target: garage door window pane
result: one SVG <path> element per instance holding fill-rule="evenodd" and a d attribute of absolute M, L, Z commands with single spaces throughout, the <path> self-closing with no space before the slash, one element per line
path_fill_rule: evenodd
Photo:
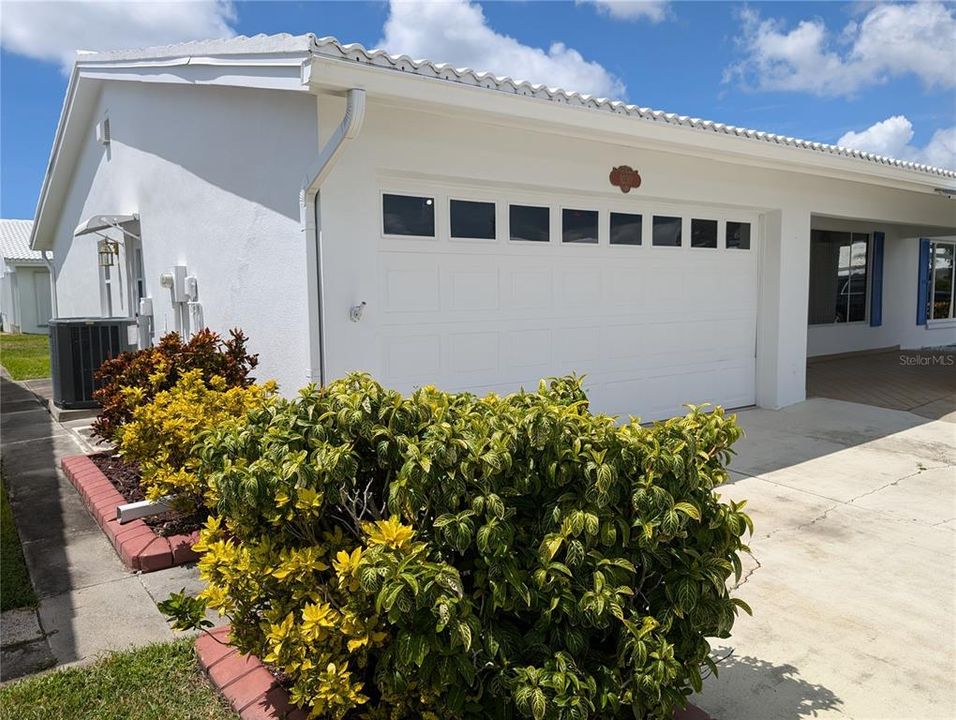
<path fill-rule="evenodd" d="M 403 195 L 383 194 L 383 228 L 385 234 L 430 237 L 435 237 L 434 199 L 430 197 L 409 196 Z"/>
<path fill-rule="evenodd" d="M 496 239 L 495 203 L 491 202 L 480 202 L 456 200 L 450 200 L 450 209 L 451 236 L 455 238 L 480 239 Z"/>
<path fill-rule="evenodd" d="M 598 212 L 585 210 L 566 209 L 562 210 L 562 238 L 564 243 L 583 243 L 596 244 L 598 240 Z"/>
<path fill-rule="evenodd" d="M 642 215 L 638 214 L 616 213 L 612 212 L 610 215 L 610 244 L 615 245 L 642 245 Z"/>
<path fill-rule="evenodd" d="M 663 216 L 654 216 L 653 221 L 653 246 L 665 246 L 678 247 L 681 245 L 682 221 L 681 217 Z"/>
<path fill-rule="evenodd" d="M 691 246 L 702 248 L 717 248 L 717 220 L 692 219 L 691 230 Z"/>
<path fill-rule="evenodd" d="M 728 221 L 726 227 L 726 247 L 729 249 L 750 249 L 750 223 Z"/>
<path fill-rule="evenodd" d="M 517 241 L 550 242 L 550 211 L 548 207 L 516 205 L 511 205 L 509 209 L 510 225 L 510 240 Z"/>

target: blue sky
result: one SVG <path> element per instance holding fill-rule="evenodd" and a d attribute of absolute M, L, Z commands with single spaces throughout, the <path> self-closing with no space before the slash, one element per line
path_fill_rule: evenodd
<path fill-rule="evenodd" d="M 202 0 L 198 2 L 104 3 L 4 2 L 0 31 L 0 210 L 2 217 L 32 217 L 66 87 L 68 66 L 74 50 L 136 47 L 233 34 L 314 32 L 353 42 L 599 95 L 612 95 L 643 106 L 820 141 L 842 144 L 937 165 L 956 167 L 956 5 L 933 2 L 907 4 L 774 2 L 770 3 L 631 1 L 525 2 L 230 2 Z"/>

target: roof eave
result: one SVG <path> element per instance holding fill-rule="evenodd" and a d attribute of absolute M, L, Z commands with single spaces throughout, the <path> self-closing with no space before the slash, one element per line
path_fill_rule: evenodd
<path fill-rule="evenodd" d="M 49 200 L 55 184 L 67 182 L 58 178 L 69 177 L 73 168 L 75 144 L 80 144 L 87 128 L 83 121 L 95 105 L 101 83 L 108 80 L 164 83 L 169 84 L 210 85 L 283 90 L 309 91 L 306 79 L 311 54 L 307 47 L 293 52 L 285 50 L 272 53 L 194 56 L 186 54 L 178 56 L 118 58 L 107 54 L 98 60 L 96 56 L 80 54 L 73 66 L 36 208 L 29 247 L 40 251 L 52 249 L 54 242 L 52 223 L 60 216 L 51 210 Z M 235 72 L 224 72 L 228 68 L 233 68 Z"/>
<path fill-rule="evenodd" d="M 695 152 L 708 151 L 735 162 L 772 163 L 818 175 L 832 175 L 931 193 L 936 188 L 956 188 L 956 171 L 931 168 L 820 143 L 816 143 L 649 110 L 557 90 L 551 90 L 464 70 L 457 70 L 400 57 L 378 64 L 366 60 L 385 57 L 381 52 L 350 49 L 340 57 L 316 52 L 310 76 L 314 86 L 340 92 L 352 86 L 368 89 L 370 97 L 459 108 L 532 124 L 536 130 L 546 125 L 558 132 L 561 128 L 605 132 L 616 137 L 616 141 L 668 143 L 673 151 Z M 319 47 L 328 47 L 329 39 L 320 39 Z"/>

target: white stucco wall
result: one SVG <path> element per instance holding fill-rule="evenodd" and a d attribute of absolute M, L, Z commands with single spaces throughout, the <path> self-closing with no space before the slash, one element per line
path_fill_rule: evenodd
<path fill-rule="evenodd" d="M 56 231 L 55 251 L 59 317 L 101 315 L 95 236 L 71 237 L 76 224 L 95 214 L 139 213 L 148 295 L 154 299 L 155 337 L 175 327 L 169 292 L 159 286 L 159 276 L 174 264 L 183 264 L 197 277 L 205 324 L 221 333 L 240 326 L 250 338 L 251 350 L 261 355 L 257 378 L 276 378 L 285 392 L 293 392 L 308 380 L 305 251 L 299 216 L 298 191 L 307 165 L 317 151 L 315 101 L 312 95 L 262 90 L 121 83 L 105 83 L 96 119 L 108 114 L 112 140 L 108 148 L 97 143 L 91 126 Z"/>
<path fill-rule="evenodd" d="M 403 180 L 484 187 L 506 186 L 579 197 L 621 197 L 620 191 L 608 183 L 609 168 L 626 163 L 639 170 L 644 184 L 626 197 L 636 203 L 673 202 L 733 206 L 761 213 L 764 218 L 761 254 L 761 299 L 757 352 L 758 403 L 773 408 L 804 399 L 807 340 L 807 280 L 811 213 L 871 218 L 875 221 L 953 225 L 952 207 L 944 198 L 847 181 L 808 176 L 767 168 L 746 167 L 702 158 L 555 135 L 460 117 L 450 117 L 377 104 L 371 98 L 363 132 L 343 155 L 322 190 L 323 246 L 325 273 L 325 321 L 327 363 L 330 377 L 358 368 L 380 373 L 381 358 L 375 353 L 376 300 L 380 297 L 375 252 L 380 220 L 380 189 L 400 186 Z M 333 127 L 341 115 L 343 104 L 338 98 L 320 99 L 321 126 Z M 361 324 L 348 320 L 348 306 L 364 300 L 370 303 Z M 719 303 L 719 277 L 713 299 Z M 903 262 L 894 260 L 886 275 Z M 919 343 L 916 334 L 906 342 Z"/>

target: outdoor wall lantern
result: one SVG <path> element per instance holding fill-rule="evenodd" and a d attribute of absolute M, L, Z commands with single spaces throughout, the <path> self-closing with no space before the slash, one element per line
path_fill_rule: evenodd
<path fill-rule="evenodd" d="M 119 242 L 105 238 L 97 242 L 97 247 L 99 262 L 99 266 L 104 267 L 110 267 L 114 265 L 115 258 L 119 252 Z"/>

